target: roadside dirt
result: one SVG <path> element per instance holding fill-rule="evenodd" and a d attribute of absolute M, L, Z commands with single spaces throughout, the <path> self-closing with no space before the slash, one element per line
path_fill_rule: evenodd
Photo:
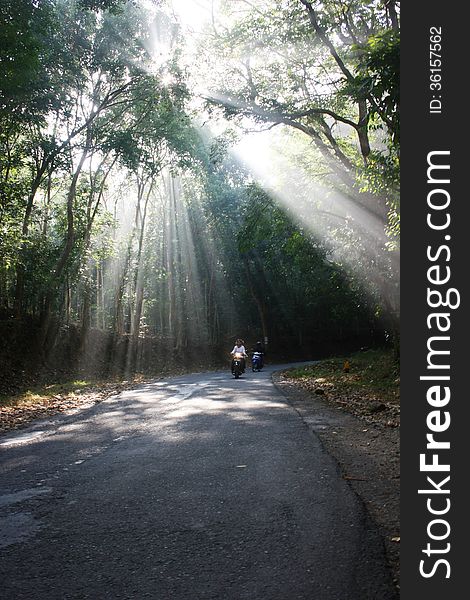
<path fill-rule="evenodd" d="M 393 417 L 388 410 L 366 411 L 359 401 L 352 403 L 336 395 L 330 397 L 326 394 L 316 394 L 314 390 L 302 387 L 297 380 L 289 379 L 288 372 L 273 373 L 273 382 L 305 422 L 320 438 L 325 448 L 337 461 L 343 478 L 347 481 L 363 502 L 372 519 L 376 523 L 383 538 L 387 557 L 395 585 L 399 590 L 400 517 L 399 513 L 400 495 L 400 465 L 398 416 L 394 410 Z"/>
<path fill-rule="evenodd" d="M 57 414 L 82 409 L 102 401 L 127 389 L 131 389 L 139 383 L 131 380 L 117 383 L 113 382 L 104 383 L 61 393 L 39 399 L 34 397 L 29 401 L 25 401 L 18 405 L 0 405 L 0 433 L 20 428 L 37 419 L 47 419 Z"/>

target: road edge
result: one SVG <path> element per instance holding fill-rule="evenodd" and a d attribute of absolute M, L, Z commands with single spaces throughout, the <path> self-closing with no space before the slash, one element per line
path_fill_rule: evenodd
<path fill-rule="evenodd" d="M 399 512 L 400 494 L 399 463 L 399 430 L 366 423 L 353 415 L 330 405 L 325 399 L 318 397 L 286 381 L 282 374 L 283 370 L 272 372 L 272 382 L 288 403 L 298 414 L 304 423 L 319 439 L 324 449 L 338 464 L 340 474 L 358 498 L 383 540 L 386 558 L 394 585 L 399 595 L 400 588 L 400 555 L 399 550 L 400 528 Z"/>

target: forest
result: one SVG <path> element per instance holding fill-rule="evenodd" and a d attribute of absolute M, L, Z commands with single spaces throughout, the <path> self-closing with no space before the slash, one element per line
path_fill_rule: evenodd
<path fill-rule="evenodd" d="M 399 354 L 399 63 L 400 9 L 395 0 L 197 0 L 1 0 L 0 9 L 0 335 L 1 383 L 46 368 L 105 373 L 157 373 L 172 363 L 192 367 L 224 362 L 237 336 L 250 346 L 260 339 L 273 359 L 317 358 L 387 343 Z"/>

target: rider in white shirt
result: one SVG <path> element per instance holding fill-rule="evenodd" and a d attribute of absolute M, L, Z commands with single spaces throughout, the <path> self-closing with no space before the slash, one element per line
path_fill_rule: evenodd
<path fill-rule="evenodd" d="M 245 370 L 246 363 L 245 358 L 247 357 L 246 350 L 243 343 L 243 340 L 239 339 L 237 339 L 234 347 L 232 351 L 231 352 L 232 357 L 234 357 L 236 353 L 241 353 L 243 358 L 242 359 L 242 368 L 244 372 Z M 232 371 L 233 369 L 233 360 L 232 362 Z"/>

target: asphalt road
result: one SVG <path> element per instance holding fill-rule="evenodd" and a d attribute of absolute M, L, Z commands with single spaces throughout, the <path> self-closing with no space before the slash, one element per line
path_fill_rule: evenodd
<path fill-rule="evenodd" d="M 385 564 L 382 544 L 363 508 L 316 437 L 273 386 L 269 366 L 260 373 L 248 373 L 238 381 L 225 372 L 191 375 L 147 384 L 72 415 L 61 416 L 0 438 L 0 596 L 1 600 L 48 599 L 262 600 L 389 600 L 395 596 Z"/>

